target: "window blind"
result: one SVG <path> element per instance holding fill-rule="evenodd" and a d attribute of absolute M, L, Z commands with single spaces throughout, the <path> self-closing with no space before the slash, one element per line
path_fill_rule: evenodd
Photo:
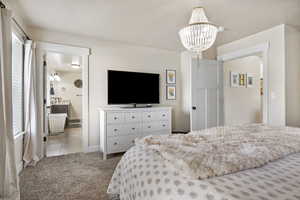
<path fill-rule="evenodd" d="M 21 132 L 23 131 L 23 44 L 18 38 L 15 34 L 12 34 L 12 90 L 13 116 L 13 131 L 14 135 L 16 135 Z"/>

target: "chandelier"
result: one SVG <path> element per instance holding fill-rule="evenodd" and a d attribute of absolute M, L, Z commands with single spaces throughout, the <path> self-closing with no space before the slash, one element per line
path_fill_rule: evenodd
<path fill-rule="evenodd" d="M 180 38 L 183 45 L 186 49 L 193 52 L 200 53 L 210 48 L 214 43 L 215 42 L 218 31 L 218 27 L 215 25 L 209 22 L 204 9 L 203 7 L 196 7 L 195 9 L 194 7 L 188 26 L 180 30 L 179 33 Z"/>

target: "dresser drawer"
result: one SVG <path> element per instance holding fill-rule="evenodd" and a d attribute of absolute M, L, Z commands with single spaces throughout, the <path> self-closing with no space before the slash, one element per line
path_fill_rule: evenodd
<path fill-rule="evenodd" d="M 161 122 L 152 122 L 144 123 L 143 125 L 142 132 L 143 130 L 143 135 L 147 134 L 147 133 L 151 134 L 156 132 L 165 132 L 169 133 L 171 130 L 169 121 L 163 121 Z"/>
<path fill-rule="evenodd" d="M 112 137 L 107 139 L 107 153 L 113 153 L 122 152 L 128 150 L 124 147 L 126 147 L 125 144 L 124 138 L 120 136 L 121 137 Z"/>
<path fill-rule="evenodd" d="M 133 112 L 131 113 L 125 113 L 125 121 L 128 122 L 140 122 L 141 120 L 141 113 Z"/>
<path fill-rule="evenodd" d="M 171 129 L 170 124 L 170 122 L 168 121 L 160 121 L 162 122 L 158 122 L 157 125 L 157 130 L 167 130 Z"/>
<path fill-rule="evenodd" d="M 155 112 L 143 112 L 142 115 L 142 119 L 144 122 L 157 120 L 157 113 Z"/>
<path fill-rule="evenodd" d="M 164 120 L 169 120 L 170 118 L 170 113 L 171 115 L 170 111 L 159 111 L 161 112 L 157 112 L 156 115 L 157 119 L 161 121 Z"/>
<path fill-rule="evenodd" d="M 130 147 L 134 145 L 134 141 L 137 136 L 121 136 L 117 137 L 112 137 L 107 139 L 107 149 L 108 153 L 112 153 L 123 152 L 127 151 Z"/>
<path fill-rule="evenodd" d="M 156 131 L 142 134 L 145 136 L 143 137 L 151 135 L 155 136 L 164 135 L 170 135 L 170 131 L 168 130 L 159 130 L 161 131 Z"/>
<path fill-rule="evenodd" d="M 124 132 L 127 134 L 133 135 L 131 134 L 137 135 L 141 135 L 141 131 L 142 127 L 141 129 L 141 124 L 137 123 L 135 124 L 128 124 L 124 125 L 124 130 L 125 128 Z"/>
<path fill-rule="evenodd" d="M 107 125 L 107 136 L 110 137 L 120 136 L 120 135 L 124 134 L 125 130 L 126 132 L 126 127 L 123 126 L 125 125 L 110 124 L 112 125 Z"/>
<path fill-rule="evenodd" d="M 150 132 L 158 130 L 159 127 L 157 122 L 147 122 L 149 123 L 144 123 L 142 127 L 143 130 L 141 131 L 146 132 Z"/>
<path fill-rule="evenodd" d="M 124 113 L 107 113 L 107 123 L 123 123 L 124 121 Z"/>
<path fill-rule="evenodd" d="M 109 124 L 111 125 L 107 125 L 107 136 L 110 137 L 120 136 L 129 135 L 136 135 L 140 134 L 141 130 L 141 125 L 139 124 Z"/>

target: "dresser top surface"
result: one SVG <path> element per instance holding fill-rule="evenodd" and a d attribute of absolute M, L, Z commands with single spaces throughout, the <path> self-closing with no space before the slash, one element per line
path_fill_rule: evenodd
<path fill-rule="evenodd" d="M 101 107 L 97 109 L 100 111 L 116 111 L 120 112 L 125 111 L 123 112 L 139 111 L 148 111 L 165 110 L 171 110 L 172 108 L 173 107 L 161 106 L 157 106 L 153 107 L 139 108 L 130 108 L 114 107 Z"/>

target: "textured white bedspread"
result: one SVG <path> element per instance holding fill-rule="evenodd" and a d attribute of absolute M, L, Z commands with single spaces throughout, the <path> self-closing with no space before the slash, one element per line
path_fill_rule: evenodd
<path fill-rule="evenodd" d="M 159 153 L 156 151 L 138 146 L 134 146 L 123 156 L 114 173 L 108 189 L 108 193 L 113 194 L 119 194 L 121 200 L 194 200 L 194 199 L 201 200 L 300 200 L 300 153 L 293 154 L 279 160 L 269 163 L 263 167 L 246 170 L 226 175 L 203 180 L 194 180 L 186 178 L 171 168 L 166 166 L 166 164 Z"/>
<path fill-rule="evenodd" d="M 300 129 L 288 127 L 272 127 L 261 124 L 248 124 L 249 125 L 215 127 L 201 131 L 197 131 L 184 135 L 164 135 L 150 136 L 137 140 L 137 144 L 145 148 L 154 150 L 158 152 L 168 167 L 177 169 L 180 174 L 193 179 L 204 179 L 229 174 L 248 169 L 260 167 L 270 162 L 284 157 L 293 153 L 300 153 Z"/>

